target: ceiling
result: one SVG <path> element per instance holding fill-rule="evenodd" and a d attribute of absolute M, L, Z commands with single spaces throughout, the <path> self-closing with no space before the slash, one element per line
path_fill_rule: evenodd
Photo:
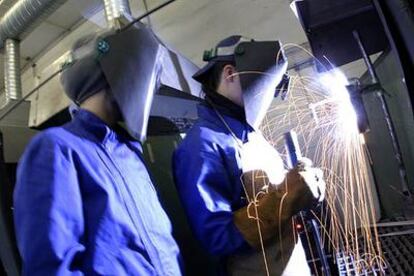
<path fill-rule="evenodd" d="M 285 43 L 301 44 L 306 42 L 306 37 L 298 21 L 289 7 L 289 0 L 178 0 L 153 14 L 145 20 L 165 42 L 198 65 L 202 66 L 201 56 L 204 50 L 212 47 L 220 40 L 230 35 L 239 34 L 261 40 L 268 40 L 279 39 Z M 23 69 L 23 93 L 29 91 L 37 85 L 40 78 L 39 74 L 47 71 L 48 66 L 69 49 L 75 39 L 87 33 L 91 33 L 106 26 L 103 10 L 102 0 L 69 0 L 43 22 L 31 33 L 23 39 L 21 46 L 21 65 Z M 132 13 L 134 17 L 141 15 L 148 9 L 154 8 L 166 0 L 130 0 Z M 30 134 L 16 134 L 17 132 L 3 130 L 3 134 L 10 136 L 9 140 L 20 145 L 24 145 Z M 0 1 L 0 17 L 17 1 L 7 0 Z M 22 152 L 14 149 L 6 154 L 6 160 L 16 161 Z M 361 65 L 350 65 L 350 72 L 361 71 Z M 46 91 L 41 93 L 57 93 L 54 87 L 52 91 Z M 35 63 L 36 67 L 32 74 L 31 68 Z M 3 79 L 3 73 L 0 68 L 0 79 Z M 4 56 L 0 55 L 0 64 Z M 0 90 L 3 85 L 0 80 Z M 17 143 L 16 139 L 22 142 Z"/>
<path fill-rule="evenodd" d="M 178 0 L 157 12 L 145 20 L 165 42 L 199 65 L 202 65 L 201 56 L 204 49 L 210 48 L 219 40 L 233 34 L 242 34 L 249 37 L 260 39 L 271 39 L 278 38 L 286 42 L 303 43 L 306 39 L 301 28 L 289 8 L 289 0 Z M 27 92 L 36 86 L 36 78 L 63 53 L 68 50 L 75 39 L 87 32 L 93 32 L 106 25 L 103 9 L 102 0 L 69 0 L 33 30 L 21 43 L 21 57 L 23 92 Z M 25 144 L 32 134 L 26 127 L 5 127 L 1 126 L 9 150 L 6 153 L 6 160 L 13 162 L 17 161 Z M 155 7 L 164 2 L 164 0 L 130 0 L 131 9 L 134 17 L 141 15 L 148 9 Z M 0 0 L 0 17 L 17 1 L 16 0 Z M 3 80 L 3 70 L 0 69 L 0 80 Z M 3 55 L 0 55 L 0 63 L 3 64 Z M 0 81 L 0 91 L 4 82 Z M 45 94 L 57 91 L 46 91 Z"/>
<path fill-rule="evenodd" d="M 251 37 L 267 39 L 279 38 L 287 42 L 302 43 L 306 39 L 298 23 L 289 8 L 289 0 L 196 0 L 179 0 L 154 14 L 147 20 L 162 38 L 197 64 L 201 64 L 201 54 L 204 49 L 210 47 L 217 41 L 230 34 L 239 33 Z M 97 25 L 103 25 L 107 23 L 97 21 L 92 15 L 103 8 L 102 0 L 69 0 L 44 21 L 31 33 L 23 39 L 21 46 L 21 68 L 27 68 L 35 61 L 38 56 L 42 55 L 61 38 L 75 29 L 80 24 L 87 19 L 94 20 Z M 164 0 L 129 0 L 134 17 L 143 14 L 146 8 L 152 8 L 161 4 Z M 17 1 L 13 0 L 2 0 L 0 4 L 0 17 Z M 0 79 L 4 78 L 3 73 L 0 69 Z M 3 63 L 3 55 L 0 55 L 0 62 Z M 102 15 L 99 19 L 105 21 Z"/>

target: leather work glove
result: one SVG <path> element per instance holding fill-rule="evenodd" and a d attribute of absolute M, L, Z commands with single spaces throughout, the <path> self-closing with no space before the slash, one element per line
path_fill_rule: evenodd
<path fill-rule="evenodd" d="M 270 186 L 272 190 L 281 188 L 287 193 L 286 200 L 288 205 L 292 206 L 293 215 L 300 211 L 308 210 L 314 207 L 319 203 L 323 201 L 325 196 L 326 184 L 323 179 L 323 173 L 321 169 L 312 167 L 312 161 L 304 157 L 294 168 L 287 173 L 284 183 L 276 187 L 274 186 Z"/>
<path fill-rule="evenodd" d="M 238 210 L 233 213 L 233 219 L 235 224 L 247 242 L 255 248 L 260 248 L 261 244 L 257 220 L 259 220 L 262 239 L 264 244 L 273 238 L 288 225 L 291 226 L 291 218 L 300 211 L 309 209 L 324 199 L 325 189 L 325 183 L 323 180 L 323 174 L 321 170 L 313 167 L 309 160 L 304 159 L 294 168 L 287 173 L 284 181 L 278 185 L 274 185 L 270 183 L 265 172 L 260 170 L 247 173 L 243 177 L 245 190 L 250 203 L 245 207 Z M 245 188 L 252 187 L 249 189 Z"/>

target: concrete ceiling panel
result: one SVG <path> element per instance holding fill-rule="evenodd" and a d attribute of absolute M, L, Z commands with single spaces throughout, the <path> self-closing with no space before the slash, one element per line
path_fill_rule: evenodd
<path fill-rule="evenodd" d="M 63 28 L 67 30 L 69 29 L 77 23 L 84 18 L 88 18 L 88 15 L 98 8 L 102 9 L 103 5 L 102 4 L 103 0 L 91 0 L 85 1 L 73 0 L 69 0 L 64 4 L 50 16 L 47 20 L 48 22 L 57 26 L 61 26 Z"/>
<path fill-rule="evenodd" d="M 21 44 L 21 58 L 26 59 L 30 59 L 34 57 L 40 53 L 45 47 L 55 41 L 64 31 L 62 28 L 47 22 L 43 22 L 24 39 Z"/>
<path fill-rule="evenodd" d="M 227 36 L 234 34 L 241 34 L 248 37 L 264 40 L 267 39 L 279 39 L 286 43 L 301 43 L 306 41 L 306 37 L 299 23 L 290 8 L 287 0 L 251 0 L 247 1 L 233 0 L 205 0 L 193 1 L 188 0 L 184 1 L 177 1 L 151 16 L 152 25 L 159 35 L 168 43 L 198 64 L 201 65 L 201 57 L 203 50 L 211 47 L 218 41 Z M 155 6 L 151 0 L 151 7 Z"/>

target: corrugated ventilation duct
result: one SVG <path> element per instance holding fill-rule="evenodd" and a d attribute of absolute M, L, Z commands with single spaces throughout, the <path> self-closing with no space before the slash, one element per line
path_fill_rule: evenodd
<path fill-rule="evenodd" d="M 65 0 L 20 0 L 6 13 L 0 21 L 0 48 L 3 48 L 6 38 L 23 39 L 26 34 L 33 30 L 36 26 L 39 23 L 46 17 L 48 16 L 64 3 L 67 1 Z"/>
<path fill-rule="evenodd" d="M 6 12 L 0 21 L 0 48 L 5 47 L 4 75 L 5 91 L 4 100 L 0 106 L 0 109 L 6 107 L 11 100 L 18 100 L 22 97 L 20 74 L 20 49 L 18 41 L 24 38 L 26 34 L 30 33 L 44 18 L 48 16 L 64 3 L 67 1 L 65 0 L 20 0 Z"/>
<path fill-rule="evenodd" d="M 19 41 L 12 39 L 6 39 L 5 46 L 4 69 L 4 82 L 6 99 L 7 101 L 12 100 L 19 100 L 22 95 L 22 91 L 20 75 L 20 56 Z"/>

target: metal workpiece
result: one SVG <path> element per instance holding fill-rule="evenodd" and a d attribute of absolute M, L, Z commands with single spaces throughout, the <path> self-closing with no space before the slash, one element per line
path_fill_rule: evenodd
<path fill-rule="evenodd" d="M 21 39 L 36 27 L 42 20 L 48 16 L 63 4 L 67 0 L 20 0 L 6 13 L 0 21 L 0 48 L 4 48 L 4 43 L 7 38 Z"/>
<path fill-rule="evenodd" d="M 12 39 L 6 39 L 5 44 L 5 49 L 4 72 L 5 75 L 4 80 L 5 91 L 7 102 L 10 100 L 19 100 L 22 96 L 22 88 L 20 76 L 21 75 L 20 68 L 20 44 L 18 40 Z"/>

